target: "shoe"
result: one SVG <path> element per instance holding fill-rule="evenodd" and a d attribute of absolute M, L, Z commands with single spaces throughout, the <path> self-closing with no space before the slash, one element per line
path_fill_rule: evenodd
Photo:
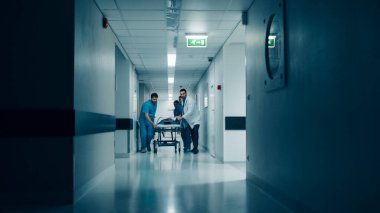
<path fill-rule="evenodd" d="M 146 150 L 148 149 L 144 148 L 142 150 L 141 148 L 141 153 L 146 153 L 148 151 Z"/>
<path fill-rule="evenodd" d="M 194 154 L 196 154 L 200 151 L 197 149 L 193 149 L 192 152 Z"/>
<path fill-rule="evenodd" d="M 192 151 L 188 148 L 185 148 L 184 151 L 184 153 L 187 153 Z"/>

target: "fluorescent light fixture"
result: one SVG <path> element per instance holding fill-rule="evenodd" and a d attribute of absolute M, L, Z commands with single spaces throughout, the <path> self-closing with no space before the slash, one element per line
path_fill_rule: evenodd
<path fill-rule="evenodd" d="M 167 55 L 168 59 L 168 67 L 175 67 L 176 61 L 176 54 L 169 54 Z"/>
<path fill-rule="evenodd" d="M 175 83 L 174 82 L 174 77 L 169 77 L 168 79 L 168 83 L 171 84 Z"/>
<path fill-rule="evenodd" d="M 169 98 L 172 98 L 173 96 L 173 94 L 168 94 Z"/>

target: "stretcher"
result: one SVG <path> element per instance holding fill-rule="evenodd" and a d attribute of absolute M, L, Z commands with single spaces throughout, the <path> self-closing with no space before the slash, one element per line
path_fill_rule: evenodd
<path fill-rule="evenodd" d="M 165 146 L 174 146 L 175 150 L 175 153 L 180 152 L 181 150 L 180 142 L 181 141 L 177 140 L 177 136 L 178 132 L 180 135 L 181 131 L 181 125 L 171 121 L 167 121 L 163 120 L 156 125 L 155 132 L 156 139 L 153 142 L 154 153 L 158 153 L 157 152 L 158 147 Z M 169 133 L 169 136 L 168 134 L 164 133 Z"/>

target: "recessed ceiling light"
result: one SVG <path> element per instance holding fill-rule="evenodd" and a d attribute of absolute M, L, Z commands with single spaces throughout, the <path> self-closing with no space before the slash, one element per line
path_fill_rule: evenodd
<path fill-rule="evenodd" d="M 176 61 L 176 54 L 168 54 L 168 67 L 175 67 Z"/>

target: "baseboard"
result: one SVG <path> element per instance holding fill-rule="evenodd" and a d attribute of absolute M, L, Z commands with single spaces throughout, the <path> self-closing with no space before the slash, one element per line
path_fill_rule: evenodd
<path fill-rule="evenodd" d="M 250 183 L 254 185 L 264 194 L 270 199 L 277 204 L 283 208 L 287 211 L 292 212 L 305 212 L 311 213 L 316 212 L 305 206 L 299 202 L 291 198 L 287 195 L 274 187 L 251 172 L 248 171 L 246 172 L 247 182 Z"/>
<path fill-rule="evenodd" d="M 130 154 L 128 153 L 115 153 L 115 158 L 129 158 L 130 156 Z"/>
<path fill-rule="evenodd" d="M 74 202 L 76 202 L 78 201 L 94 188 L 97 185 L 107 176 L 115 172 L 115 164 L 113 164 L 113 165 L 109 167 L 102 172 L 97 175 L 81 187 L 78 187 L 80 188 L 74 190 Z"/>

